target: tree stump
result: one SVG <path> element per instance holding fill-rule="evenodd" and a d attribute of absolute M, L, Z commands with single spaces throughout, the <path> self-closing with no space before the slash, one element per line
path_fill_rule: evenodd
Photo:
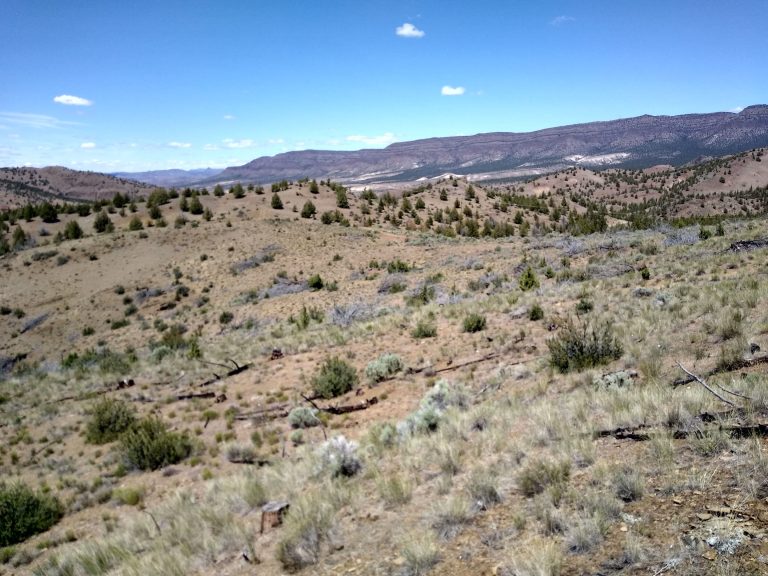
<path fill-rule="evenodd" d="M 282 524 L 283 517 L 289 508 L 289 503 L 286 501 L 270 501 L 262 506 L 262 511 L 260 533 L 264 533 L 265 530 Z"/>

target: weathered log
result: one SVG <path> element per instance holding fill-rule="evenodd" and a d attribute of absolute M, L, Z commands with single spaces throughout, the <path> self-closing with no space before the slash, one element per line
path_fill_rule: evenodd
<path fill-rule="evenodd" d="M 753 367 L 762 364 L 768 363 L 768 355 L 767 355 L 745 360 L 739 360 L 717 367 L 706 374 L 706 377 L 709 377 L 720 374 Z M 676 387 L 696 381 L 695 377 L 689 375 L 684 378 L 680 378 L 673 381 L 673 387 Z"/>
<path fill-rule="evenodd" d="M 359 403 L 349 405 L 321 407 L 315 403 L 313 398 L 301 395 L 303 399 L 312 405 L 316 410 L 335 415 L 339 415 L 353 412 L 367 409 L 371 406 L 376 405 L 379 401 L 377 397 L 371 397 L 371 398 Z"/>
<path fill-rule="evenodd" d="M 193 393 L 182 394 L 176 396 L 176 400 L 185 400 L 199 398 L 205 399 L 206 398 L 216 398 L 216 392 L 210 391 L 209 392 Z"/>

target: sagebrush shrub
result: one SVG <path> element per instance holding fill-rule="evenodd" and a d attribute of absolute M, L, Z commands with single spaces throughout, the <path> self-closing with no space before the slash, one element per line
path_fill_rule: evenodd
<path fill-rule="evenodd" d="M 120 436 L 121 451 L 127 463 L 130 467 L 142 470 L 156 470 L 178 462 L 189 456 L 192 450 L 192 443 L 186 435 L 176 433 L 168 430 L 166 425 L 161 419 L 154 417 L 148 417 L 137 422 Z"/>
<path fill-rule="evenodd" d="M 342 359 L 334 357 L 326 360 L 321 367 L 319 372 L 313 377 L 312 382 L 314 393 L 326 399 L 334 398 L 350 391 L 358 382 L 358 376 L 355 368 Z"/>
<path fill-rule="evenodd" d="M 8 546 L 21 542 L 34 535 L 45 531 L 57 523 L 64 514 L 64 508 L 60 501 L 53 495 L 35 492 L 24 484 L 20 482 L 8 485 L 0 482 L 0 547 Z"/>
<path fill-rule="evenodd" d="M 350 477 L 355 475 L 362 469 L 362 464 L 357 454 L 357 442 L 347 440 L 344 436 L 337 436 L 324 443 L 320 450 L 320 466 L 321 470 L 326 471 L 333 477 L 340 477 L 338 476 Z"/>
<path fill-rule="evenodd" d="M 293 409 L 288 415 L 288 420 L 291 427 L 296 429 L 313 427 L 322 424 L 316 414 L 318 412 L 314 409 L 306 406 L 300 406 Z"/>
<path fill-rule="evenodd" d="M 372 383 L 378 383 L 392 376 L 403 369 L 404 365 L 399 355 L 391 353 L 385 353 L 375 360 L 369 363 L 365 370 L 366 378 Z"/>
<path fill-rule="evenodd" d="M 90 417 L 86 426 L 86 441 L 95 444 L 103 444 L 117 440 L 120 435 L 133 425 L 135 421 L 135 413 L 131 406 L 124 401 L 119 399 L 104 398 L 92 406 Z"/>
<path fill-rule="evenodd" d="M 610 325 L 606 323 L 593 325 L 587 323 L 576 325 L 569 319 L 556 336 L 546 342 L 550 352 L 550 363 L 561 372 L 578 371 L 604 364 L 621 357 L 623 353 L 623 346 L 614 335 Z"/>

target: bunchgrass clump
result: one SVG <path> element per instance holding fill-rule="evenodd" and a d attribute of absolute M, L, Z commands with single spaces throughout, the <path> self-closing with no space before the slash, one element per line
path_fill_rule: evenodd
<path fill-rule="evenodd" d="M 407 576 L 426 576 L 439 561 L 439 546 L 434 536 L 429 532 L 422 532 L 406 539 L 402 551 Z"/>
<path fill-rule="evenodd" d="M 523 468 L 518 476 L 518 485 L 523 494 L 527 497 L 532 497 L 545 491 L 548 487 L 558 485 L 563 485 L 568 482 L 570 475 L 570 465 L 569 461 L 553 462 L 541 460 L 536 460 L 531 462 Z"/>
<path fill-rule="evenodd" d="M 555 337 L 546 342 L 551 355 L 550 363 L 561 372 L 579 371 L 601 365 L 620 358 L 623 353 L 623 347 L 620 341 L 615 337 L 609 324 L 591 325 L 587 323 L 576 325 L 569 319 Z"/>
<path fill-rule="evenodd" d="M 437 333 L 437 327 L 434 322 L 424 319 L 417 320 L 417 322 L 411 333 L 412 337 L 417 339 L 430 338 L 436 337 Z"/>
<path fill-rule="evenodd" d="M 473 333 L 481 331 L 486 328 L 486 319 L 483 315 L 476 313 L 471 313 L 465 317 L 462 323 L 462 331 L 468 333 Z"/>

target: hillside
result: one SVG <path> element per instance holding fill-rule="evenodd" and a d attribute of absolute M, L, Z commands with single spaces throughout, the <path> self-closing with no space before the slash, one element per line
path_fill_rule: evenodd
<path fill-rule="evenodd" d="M 658 164 L 680 166 L 702 157 L 722 156 L 768 145 L 768 105 L 747 107 L 739 113 L 692 114 L 677 116 L 649 116 L 552 128 L 526 133 L 495 133 L 400 142 L 379 150 L 362 150 L 350 152 L 311 150 L 285 153 L 256 159 L 242 166 L 228 168 L 209 181 L 266 183 L 283 179 L 293 180 L 305 177 L 338 180 L 349 184 L 394 181 L 412 181 L 449 172 L 489 179 L 528 177 L 571 166 L 598 167 L 646 168 Z"/>
<path fill-rule="evenodd" d="M 59 214 L 59 222 L 17 221 L 31 241 L 0 258 L 4 280 L 0 306 L 0 474 L 60 499 L 63 516 L 51 529 L 1 550 L 0 574 L 196 574 L 490 574 L 763 574 L 768 542 L 765 355 L 767 315 L 760 303 L 768 289 L 763 252 L 731 250 L 734 242 L 768 237 L 766 218 L 726 221 L 720 237 L 704 238 L 698 226 L 580 235 L 546 231 L 535 223 L 551 217 L 510 191 L 507 213 L 500 210 L 506 192 L 448 177 L 390 202 L 348 192 L 346 209 L 336 184 L 300 182 L 278 186 L 279 209 L 268 191 L 196 196 L 205 212 L 192 214 L 191 199 L 159 197 L 130 209 L 107 209 L 114 231 L 95 232 L 95 215 Z M 405 198 L 422 223 L 456 208 L 458 230 L 479 213 L 510 217 L 513 236 L 472 238 L 427 232 L 402 205 Z M 617 188 L 606 174 L 570 170 L 526 184 L 551 211 L 545 185 Z M 755 152 L 706 169 L 689 190 L 719 184 L 719 174 L 743 179 L 763 166 Z M 167 460 L 144 462 L 128 447 L 150 433 L 149 416 L 169 429 Z M 114 409 L 145 424 L 145 434 L 105 436 L 120 417 L 94 422 Z M 283 525 L 261 529 L 261 505 L 268 500 L 290 503 Z M 592 343 L 569 363 L 552 342 Z M 729 405 L 686 376 L 678 363 L 702 377 Z M 328 399 L 316 392 L 322 382 L 349 383 Z M 613 172 L 620 192 L 634 185 L 635 173 Z M 85 236 L 52 241 L 74 221 Z M 690 173 L 659 167 L 669 183 Z M 518 209 L 531 227 L 525 236 L 513 216 Z M 335 357 L 338 370 L 321 379 L 323 366 Z M 308 200 L 317 208 L 314 217 L 301 217 Z M 557 193 L 577 212 L 570 193 Z"/>
<path fill-rule="evenodd" d="M 118 178 L 128 179 L 156 186 L 169 187 L 181 186 L 182 187 L 215 177 L 222 170 L 218 169 L 205 168 L 201 169 L 186 170 L 176 169 L 160 170 L 140 172 L 119 172 L 112 175 Z"/>
<path fill-rule="evenodd" d="M 55 199 L 62 200 L 90 200 L 111 198 L 118 192 L 129 197 L 149 191 L 151 187 L 142 183 L 95 172 L 88 172 L 53 166 L 42 168 L 19 167 L 15 168 L 0 168 L 0 207 L 14 207 L 28 203 Z"/>

